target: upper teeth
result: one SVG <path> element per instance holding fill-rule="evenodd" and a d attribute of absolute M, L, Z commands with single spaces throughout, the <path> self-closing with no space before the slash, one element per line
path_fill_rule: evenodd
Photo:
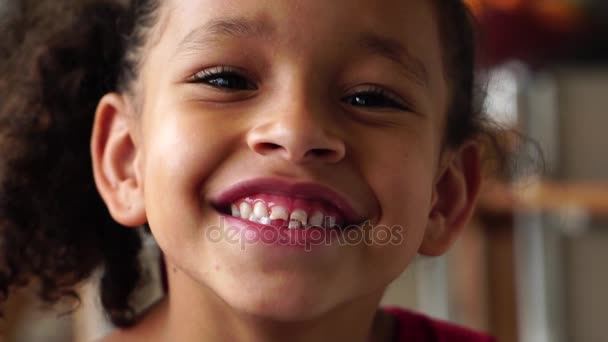
<path fill-rule="evenodd" d="M 287 220 L 289 216 L 286 208 L 283 207 L 278 205 L 276 205 L 271 208 L 270 220 L 274 220 L 279 220 L 277 219 Z"/>
<path fill-rule="evenodd" d="M 231 207 L 232 216 L 236 217 L 240 217 L 240 212 L 239 207 L 236 206 L 236 204 L 232 204 Z"/>
<path fill-rule="evenodd" d="M 323 225 L 323 221 L 324 215 L 322 212 L 318 211 L 316 211 L 311 218 L 310 217 L 309 224 L 312 226 L 317 226 L 321 227 Z"/>
<path fill-rule="evenodd" d="M 246 202 L 242 202 L 239 207 L 240 210 L 239 210 L 241 218 L 245 219 L 249 219 L 249 218 L 252 213 L 252 209 L 250 205 Z"/>
<path fill-rule="evenodd" d="M 263 203 L 258 201 L 254 206 L 253 213 L 254 217 L 259 218 L 257 219 L 261 218 L 268 217 L 268 211 L 266 207 Z"/>
<path fill-rule="evenodd" d="M 306 227 L 307 223 L 307 216 L 306 212 L 300 209 L 296 209 L 290 214 L 289 228 L 295 228 Z"/>
<path fill-rule="evenodd" d="M 295 208 L 290 214 L 285 207 L 279 205 L 273 205 L 270 209 L 270 214 L 266 204 L 262 200 L 257 200 L 252 208 L 251 204 L 246 201 L 241 202 L 239 205 L 235 204 L 231 204 L 231 212 L 232 216 L 237 217 L 254 222 L 265 224 L 270 224 L 270 220 L 281 220 L 288 221 L 288 228 L 292 229 L 303 228 L 308 228 L 314 226 L 323 227 L 325 223 L 330 223 L 329 227 L 333 226 L 336 221 L 336 216 L 328 216 L 319 210 L 315 211 L 309 220 L 306 210 Z"/>

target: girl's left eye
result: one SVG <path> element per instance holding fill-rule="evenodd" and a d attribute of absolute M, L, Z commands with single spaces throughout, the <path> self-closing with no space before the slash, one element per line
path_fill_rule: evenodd
<path fill-rule="evenodd" d="M 203 70 L 191 77 L 189 81 L 191 83 L 198 83 L 207 85 L 222 90 L 234 92 L 239 91 L 244 91 L 257 90 L 257 86 L 241 73 L 241 72 L 234 68 L 226 67 L 222 66 Z"/>
<path fill-rule="evenodd" d="M 352 94 L 342 98 L 342 101 L 350 105 L 357 107 L 367 107 L 373 109 L 392 108 L 404 111 L 409 110 L 408 106 L 403 103 L 397 96 L 381 88 L 373 87 L 368 89 Z"/>

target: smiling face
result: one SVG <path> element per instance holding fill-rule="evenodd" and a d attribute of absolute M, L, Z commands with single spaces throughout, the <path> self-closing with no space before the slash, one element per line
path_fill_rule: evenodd
<path fill-rule="evenodd" d="M 130 126 L 134 149 L 116 160 L 133 161 L 131 186 L 142 198 L 129 197 L 131 204 L 141 200 L 141 210 L 169 264 L 170 297 L 186 296 L 193 302 L 222 303 L 241 312 L 285 320 L 297 320 L 315 317 L 370 296 L 378 299 L 386 286 L 404 270 L 419 250 L 437 201 L 437 185 L 444 170 L 441 155 L 448 95 L 435 10 L 432 1 L 376 0 L 221 0 L 169 1 L 161 7 L 161 16 L 142 64 L 135 102 L 140 113 Z M 210 239 L 210 230 L 226 233 L 225 215 L 212 202 L 235 183 L 259 178 L 317 184 L 332 190 L 347 201 L 359 217 L 372 223 L 360 229 L 377 232 L 379 226 L 392 235 L 391 242 L 370 240 L 357 243 L 314 246 L 311 251 L 258 244 L 243 245 L 227 239 Z M 114 219 L 133 226 L 138 219 L 128 219 L 109 203 Z M 279 195 L 285 202 L 301 196 L 297 193 Z M 274 192 L 271 188 L 255 191 L 261 198 Z"/>

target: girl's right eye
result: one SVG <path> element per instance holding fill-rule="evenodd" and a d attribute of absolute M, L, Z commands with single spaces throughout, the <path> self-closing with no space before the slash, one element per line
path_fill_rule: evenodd
<path fill-rule="evenodd" d="M 222 66 L 200 71 L 189 79 L 189 83 L 198 83 L 207 85 L 211 87 L 230 92 L 245 91 L 257 90 L 257 86 L 243 75 L 238 69 Z"/>

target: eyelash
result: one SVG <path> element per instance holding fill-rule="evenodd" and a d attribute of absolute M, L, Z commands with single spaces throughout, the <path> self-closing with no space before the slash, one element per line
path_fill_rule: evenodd
<path fill-rule="evenodd" d="M 376 86 L 368 86 L 365 90 L 360 91 L 344 97 L 343 96 L 342 100 L 350 105 L 355 106 L 360 106 L 352 102 L 359 100 L 365 96 L 372 96 L 377 97 L 373 100 L 380 100 L 380 104 L 377 104 L 370 106 L 361 105 L 361 106 L 371 108 L 392 108 L 404 111 L 408 111 L 409 107 L 403 103 L 403 102 L 398 96 L 387 90 L 383 88 Z"/>
<path fill-rule="evenodd" d="M 190 83 L 204 84 L 204 85 L 229 92 L 248 91 L 258 90 L 257 85 L 249 81 L 247 77 L 240 71 L 236 68 L 225 66 L 219 66 L 212 68 L 203 70 L 192 76 L 189 80 Z M 398 96 L 387 90 L 377 86 L 370 85 L 364 90 L 353 93 L 340 99 L 344 102 L 352 106 L 359 107 L 365 107 L 377 109 L 380 108 L 392 108 L 404 111 L 408 111 L 409 109 Z M 376 102 L 374 105 L 368 106 L 356 102 L 368 102 L 370 99 L 362 100 L 366 96 L 372 96 Z M 225 82 L 230 78 L 238 84 L 229 86 L 229 82 Z"/>
<path fill-rule="evenodd" d="M 258 89 L 256 85 L 248 80 L 242 73 L 242 72 L 235 68 L 223 66 L 202 70 L 190 78 L 189 83 L 198 83 L 208 85 L 208 86 L 222 90 L 235 92 L 244 90 L 249 91 Z M 226 81 L 227 78 L 232 78 L 233 82 L 237 78 L 237 83 L 236 87 L 230 87 L 224 82 L 223 83 L 218 83 L 220 79 L 224 79 Z"/>

